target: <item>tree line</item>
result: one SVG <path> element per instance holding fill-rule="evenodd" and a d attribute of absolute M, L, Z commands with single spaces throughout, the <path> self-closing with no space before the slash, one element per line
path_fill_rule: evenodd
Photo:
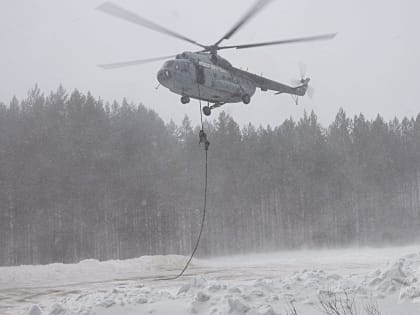
<path fill-rule="evenodd" d="M 202 213 L 204 169 L 204 150 L 198 143 L 198 128 L 186 116 L 180 126 L 172 122 L 166 124 L 156 113 L 142 105 L 133 105 L 126 101 L 109 103 L 78 91 L 68 93 L 61 87 L 46 96 L 35 86 L 21 102 L 15 96 L 8 105 L 0 103 L 0 265 L 37 264 L 56 262 L 76 262 L 86 258 L 119 259 L 155 254 L 189 254 L 197 236 Z M 329 127 L 321 126 L 314 112 L 304 114 L 299 120 L 287 119 L 275 127 L 247 125 L 241 128 L 232 117 L 222 112 L 213 120 L 204 124 L 211 143 L 209 153 L 209 186 L 207 219 L 199 251 L 199 255 L 217 255 L 308 247 L 395 244 L 419 240 L 420 220 L 420 116 L 387 122 L 379 115 L 373 120 L 366 119 L 362 114 L 349 118 L 341 108 Z"/>

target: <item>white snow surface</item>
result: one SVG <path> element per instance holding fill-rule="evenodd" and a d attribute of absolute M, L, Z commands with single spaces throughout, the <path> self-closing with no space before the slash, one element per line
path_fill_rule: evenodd
<path fill-rule="evenodd" d="M 206 259 L 194 259 L 185 276 L 177 280 L 164 279 L 176 275 L 182 268 L 188 257 L 174 255 L 158 256 L 146 256 L 134 259 L 109 261 L 85 260 L 77 264 L 55 264 L 36 266 L 0 267 L 0 314 L 53 315 L 177 314 L 258 314 L 269 315 L 286 313 L 292 301 L 300 314 L 322 314 L 319 304 L 319 292 L 348 293 L 356 297 L 363 314 L 363 305 L 372 300 L 376 301 L 384 314 L 420 314 L 420 245 L 403 247 L 381 248 L 355 248 L 328 250 L 307 250 Z"/>

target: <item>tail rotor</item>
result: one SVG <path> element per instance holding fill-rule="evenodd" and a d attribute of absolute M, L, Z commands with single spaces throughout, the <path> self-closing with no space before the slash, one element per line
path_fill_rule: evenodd
<path fill-rule="evenodd" d="M 310 79 L 306 76 L 307 71 L 307 67 L 308 68 L 306 64 L 300 61 L 298 65 L 299 67 L 300 78 L 292 80 L 292 84 L 297 87 L 300 88 L 305 88 L 305 95 L 308 95 L 309 98 L 312 99 L 314 95 L 314 91 L 315 92 L 313 87 L 308 85 Z"/>

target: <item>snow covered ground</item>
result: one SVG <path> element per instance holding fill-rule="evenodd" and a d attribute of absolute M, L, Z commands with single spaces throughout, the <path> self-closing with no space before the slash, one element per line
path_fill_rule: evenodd
<path fill-rule="evenodd" d="M 383 314 L 420 314 L 420 245 L 414 246 L 387 248 L 358 248 L 334 250 L 311 250 L 193 260 L 193 264 L 184 277 L 177 280 L 161 280 L 174 275 L 180 271 L 187 258 L 182 256 L 149 256 L 128 260 L 99 262 L 95 260 L 86 260 L 74 265 L 55 264 L 38 266 L 0 267 L 0 314 L 49 315 L 62 315 L 169 314 L 286 314 L 291 300 L 300 314 L 322 314 L 319 303 L 319 295 L 346 292 L 357 299 L 361 315 L 365 304 L 376 301 Z"/>

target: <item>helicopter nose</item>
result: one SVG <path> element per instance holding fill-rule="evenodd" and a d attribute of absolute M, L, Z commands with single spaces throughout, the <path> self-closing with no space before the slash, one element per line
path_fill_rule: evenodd
<path fill-rule="evenodd" d="M 165 69 L 161 69 L 158 73 L 157 77 L 159 82 L 161 83 L 170 79 L 172 75 L 171 74 L 170 70 Z"/>

